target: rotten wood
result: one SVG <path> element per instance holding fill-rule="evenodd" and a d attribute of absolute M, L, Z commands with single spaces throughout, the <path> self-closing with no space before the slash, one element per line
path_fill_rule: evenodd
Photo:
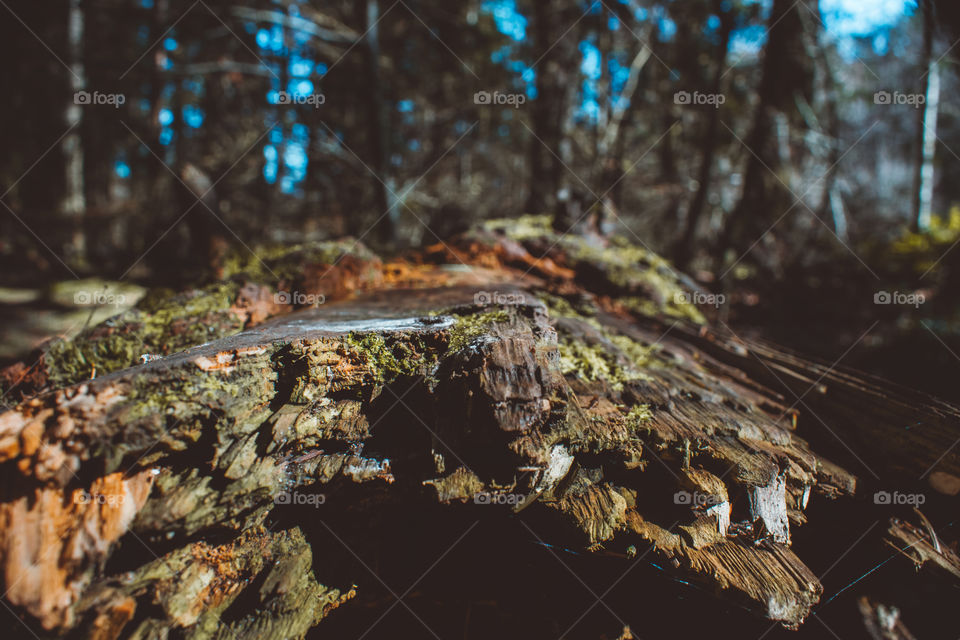
<path fill-rule="evenodd" d="M 33 379 L 15 408 L 0 414 L 0 469 L 5 479 L 0 507 L 0 564 L 5 599 L 36 632 L 52 638 L 87 628 L 90 637 L 302 637 L 336 608 L 349 608 L 358 595 L 354 580 L 324 573 L 323 550 L 310 537 L 314 509 L 292 523 L 276 515 L 297 506 L 318 507 L 330 495 L 362 495 L 332 523 L 360 522 L 392 504 L 431 504 L 440 519 L 468 509 L 484 519 L 498 503 L 543 534 L 541 542 L 593 555 L 628 548 L 680 579 L 788 628 L 801 626 L 824 592 L 820 580 L 791 546 L 795 528 L 834 526 L 807 517 L 809 502 L 853 499 L 859 478 L 818 451 L 796 428 L 811 412 L 776 383 L 782 372 L 788 392 L 822 380 L 831 393 L 815 392 L 817 410 L 837 416 L 845 437 L 863 433 L 853 410 L 891 432 L 910 407 L 936 426 L 871 445 L 870 454 L 885 459 L 908 442 L 918 453 L 895 472 L 918 470 L 960 423 L 957 408 L 797 358 L 764 344 L 746 344 L 711 328 L 690 300 L 693 284 L 655 255 L 619 239 L 601 247 L 554 233 L 545 219 L 502 221 L 400 259 L 381 260 L 353 242 L 236 264 L 221 271 L 235 293 L 255 282 L 267 299 L 289 290 L 328 297 L 322 305 L 242 306 L 234 293 L 193 316 L 183 310 L 183 293 L 137 309 L 137 322 L 148 325 L 164 309 L 163 331 L 233 314 L 235 320 L 209 340 L 182 330 L 142 363 L 113 359 L 92 378 L 70 379 L 51 354 L 81 351 L 95 363 L 118 325 L 97 327 L 75 342 L 44 351 L 46 375 Z M 941 486 L 949 486 L 957 457 L 948 455 L 936 466 Z M 943 548 L 920 560 L 957 568 Z M 922 533 L 900 526 L 890 533 L 907 544 Z M 151 551 L 144 559 L 129 554 L 139 544 Z M 918 542 L 911 553 L 929 552 Z"/>

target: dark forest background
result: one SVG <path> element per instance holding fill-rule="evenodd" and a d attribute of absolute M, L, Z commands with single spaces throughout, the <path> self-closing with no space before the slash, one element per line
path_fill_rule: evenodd
<path fill-rule="evenodd" d="M 960 226 L 960 115 L 955 96 L 960 11 L 951 0 L 864 3 L 854 17 L 828 0 L 468 0 L 457 2 L 410 0 L 194 0 L 0 1 L 0 47 L 6 60 L 0 104 L 0 262 L 2 358 L 20 355 L 45 336 L 78 330 L 91 316 L 74 305 L 65 283 L 99 281 L 119 292 L 155 285 L 182 287 L 197 279 L 228 246 L 250 250 L 350 235 L 381 251 L 396 252 L 441 240 L 486 218 L 551 214 L 562 232 L 622 234 L 666 256 L 726 301 L 714 314 L 746 333 L 757 334 L 954 398 L 960 347 L 957 296 Z"/>

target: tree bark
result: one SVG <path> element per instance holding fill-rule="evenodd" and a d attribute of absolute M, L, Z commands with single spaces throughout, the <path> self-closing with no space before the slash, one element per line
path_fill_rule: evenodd
<path fill-rule="evenodd" d="M 924 90 L 925 104 L 917 109 L 917 153 L 914 180 L 914 206 L 913 227 L 914 231 L 927 231 L 931 223 L 934 183 L 934 161 L 937 138 L 937 124 L 940 96 L 940 71 L 938 61 L 934 60 L 932 52 L 934 32 L 933 0 L 921 1 L 924 22 L 923 43 Z"/>
<path fill-rule="evenodd" d="M 709 112 L 707 127 L 701 147 L 702 151 L 698 176 L 698 185 L 696 193 L 688 208 L 684 228 L 674 254 L 677 267 L 685 270 L 691 259 L 694 240 L 711 188 L 710 182 L 718 140 L 720 116 L 719 109 L 715 108 Z M 715 2 L 715 10 L 720 19 L 720 40 L 716 52 L 717 65 L 711 85 L 711 93 L 718 95 L 722 90 L 722 81 L 725 70 L 731 34 L 733 29 L 733 16 L 724 2 Z"/>
<path fill-rule="evenodd" d="M 741 252 L 752 244 L 766 229 L 767 222 L 788 210 L 792 197 L 789 191 L 789 177 L 780 174 L 786 166 L 783 160 L 790 152 L 790 119 L 786 114 L 795 114 L 798 96 L 809 103 L 812 84 L 812 71 L 803 46 L 804 30 L 800 13 L 807 10 L 788 0 L 775 0 L 769 19 L 769 31 L 762 64 L 762 73 L 753 123 L 744 143 L 747 158 L 740 201 L 727 220 L 720 242 L 720 252 L 731 248 Z"/>
<path fill-rule="evenodd" d="M 639 83 L 640 75 L 653 53 L 646 41 L 652 34 L 652 28 L 647 28 L 640 37 L 642 45 L 631 61 L 628 76 L 612 110 L 610 121 L 600 134 L 596 156 L 600 174 L 597 192 L 601 197 L 599 222 L 596 226 L 601 230 L 613 225 L 612 216 L 616 215 L 621 205 L 618 187 L 624 176 L 623 156 L 626 145 L 625 138 L 621 131 L 629 113 L 634 105 L 634 95 Z"/>
<path fill-rule="evenodd" d="M 71 0 L 69 5 L 67 34 L 70 77 L 73 97 L 66 109 L 65 119 L 70 131 L 64 138 L 62 146 L 66 161 L 65 196 L 62 208 L 70 234 L 68 248 L 73 261 L 82 264 L 85 259 L 85 239 L 83 229 L 83 221 L 86 211 L 86 200 L 84 174 L 84 149 L 81 135 L 84 103 L 80 98 L 80 93 L 86 90 L 86 77 L 83 56 L 84 28 L 84 11 L 81 0 Z"/>
<path fill-rule="evenodd" d="M 564 155 L 564 125 L 570 69 L 575 67 L 575 47 L 571 52 L 571 43 L 575 42 L 576 33 L 563 33 L 570 25 L 564 18 L 572 14 L 567 2 L 561 2 L 555 8 L 541 2 L 532 2 L 532 28 L 536 57 L 536 97 L 531 103 L 531 136 L 528 142 L 529 148 L 530 183 L 525 212 L 537 215 L 557 212 L 558 226 L 570 226 L 576 221 L 568 218 L 559 201 L 565 171 L 558 157 Z"/>
<path fill-rule="evenodd" d="M 569 625 L 570 595 L 549 576 L 569 561 L 610 582 L 632 566 L 653 566 L 673 578 L 702 607 L 718 596 L 769 622 L 793 628 L 803 623 L 824 591 L 820 580 L 793 543 L 798 526 L 828 532 L 838 525 L 807 505 L 852 504 L 862 481 L 823 455 L 820 436 L 806 428 L 813 410 L 780 393 L 778 376 L 803 389 L 820 375 L 832 392 L 816 391 L 818 416 L 866 415 L 866 420 L 836 423 L 846 437 L 880 429 L 863 447 L 882 459 L 900 455 L 907 474 L 931 462 L 942 435 L 959 433 L 960 409 L 712 330 L 693 304 L 688 280 L 655 255 L 617 238 L 604 250 L 553 230 L 548 217 L 499 220 L 396 261 L 384 262 L 351 240 L 272 254 L 267 263 L 229 255 L 207 291 L 178 297 L 149 296 L 138 309 L 44 353 L 46 377 L 0 417 L 0 565 L 6 602 L 42 637 L 84 632 L 93 637 L 304 637 L 313 626 L 338 638 L 371 628 L 395 601 L 370 575 L 414 557 L 415 579 L 447 548 L 455 567 L 411 593 L 418 610 L 434 597 L 444 637 L 463 630 L 463 616 L 442 604 L 462 584 L 481 585 L 496 602 L 512 602 L 517 585 L 557 595 L 504 610 L 496 632 L 543 636 L 551 624 Z M 950 493 L 960 455 L 949 451 L 936 461 L 934 490 Z M 708 616 L 698 620 L 643 619 L 647 629 L 714 628 Z M 927 432 L 892 433 L 908 412 L 936 422 Z M 644 598 L 658 598 L 655 578 L 637 576 Z M 828 564 L 840 550 L 827 547 L 815 562 Z M 842 526 L 866 528 L 852 510 Z M 112 350 L 147 358 L 107 358 Z"/>
<path fill-rule="evenodd" d="M 363 11 L 366 33 L 364 40 L 370 94 L 368 102 L 370 125 L 370 137 L 369 142 L 373 173 L 374 210 L 380 218 L 376 222 L 376 237 L 379 242 L 386 244 L 396 241 L 399 207 L 391 188 L 393 182 L 388 173 L 389 163 L 387 109 L 384 100 L 382 76 L 380 69 L 379 0 L 366 0 L 359 5 Z"/>

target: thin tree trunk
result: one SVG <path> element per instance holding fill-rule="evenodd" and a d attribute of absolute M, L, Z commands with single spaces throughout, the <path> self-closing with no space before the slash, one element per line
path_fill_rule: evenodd
<path fill-rule="evenodd" d="M 839 166 L 842 155 L 840 144 L 840 132 L 841 124 L 838 109 L 838 83 L 828 56 L 829 44 L 825 40 L 825 34 L 821 24 L 815 18 L 819 11 L 819 4 L 811 9 L 811 14 L 801 14 L 805 28 L 811 35 L 806 41 L 806 50 L 809 58 L 816 61 L 816 72 L 819 76 L 815 85 L 813 104 L 800 103 L 800 109 L 811 131 L 812 142 L 807 146 L 812 149 L 826 149 L 822 152 L 824 164 L 828 167 L 823 179 L 823 188 L 816 212 L 817 217 L 830 225 L 837 237 L 844 243 L 847 239 L 847 219 L 838 184 Z M 822 110 L 826 124 L 821 126 L 816 114 Z"/>
<path fill-rule="evenodd" d="M 597 155 L 597 164 L 600 168 L 599 188 L 597 194 L 610 202 L 615 209 L 619 210 L 621 203 L 619 199 L 619 191 L 615 189 L 623 177 L 623 155 L 625 144 L 621 131 L 627 115 L 632 107 L 634 94 L 638 85 L 640 74 L 652 55 L 651 49 L 645 42 L 632 60 L 627 80 L 616 101 L 609 123 L 599 139 Z M 605 201 L 598 226 L 601 230 L 604 226 L 608 205 Z M 642 41 L 650 40 L 651 29 L 648 28 L 641 36 Z"/>
<path fill-rule="evenodd" d="M 931 223 L 934 186 L 935 169 L 934 164 L 937 135 L 938 110 L 940 97 L 940 69 L 938 64 L 931 64 L 930 69 L 926 98 L 923 150 L 923 163 L 921 173 L 921 188 L 919 194 L 919 212 L 917 218 L 918 229 L 924 230 L 929 229 Z"/>
<path fill-rule="evenodd" d="M 84 180 L 84 153 L 81 132 L 83 117 L 82 110 L 84 108 L 76 96 L 67 107 L 65 119 L 71 131 L 63 140 L 63 152 L 65 156 L 65 196 L 62 208 L 70 229 L 69 250 L 74 261 L 82 264 L 85 254 L 85 239 L 83 231 L 83 220 L 86 209 L 86 202 Z M 86 80 L 83 60 L 84 14 L 80 0 L 70 0 L 68 19 L 68 51 L 71 76 L 71 87 L 75 96 L 85 89 Z"/>
<path fill-rule="evenodd" d="M 551 72 L 556 51 L 546 51 L 552 43 L 551 13 L 545 2 L 533 2 L 533 35 L 536 51 L 542 51 L 541 68 L 535 77 L 537 94 L 531 105 L 531 123 L 533 134 L 529 141 L 530 182 L 525 211 L 534 214 L 539 214 L 554 210 L 558 185 L 555 159 L 547 148 L 553 140 L 554 128 L 551 123 L 552 98 L 556 97 L 555 90 L 556 79 Z"/>
<path fill-rule="evenodd" d="M 802 41 L 804 31 L 801 12 L 806 11 L 790 0 L 774 0 L 769 20 L 769 38 L 765 48 L 757 106 L 750 132 L 745 141 L 747 160 L 740 201 L 728 219 L 718 248 L 721 256 L 728 249 L 743 250 L 762 235 L 768 221 L 790 209 L 791 196 L 778 178 L 785 168 L 781 159 L 789 153 L 783 146 L 789 143 L 790 120 L 785 114 L 796 114 L 796 99 L 801 97 L 809 102 L 812 77 L 810 62 L 806 57 Z"/>
<path fill-rule="evenodd" d="M 842 155 L 839 144 L 840 136 L 840 121 L 838 111 L 837 84 L 830 65 L 825 53 L 821 53 L 821 59 L 826 87 L 825 104 L 827 133 L 829 148 L 827 159 L 829 166 L 824 181 L 824 190 L 818 210 L 818 216 L 822 220 L 829 219 L 838 238 L 842 241 L 847 241 L 847 226 L 846 217 L 837 184 L 839 165 Z M 822 47 L 821 52 L 826 50 Z"/>
<path fill-rule="evenodd" d="M 379 0 L 367 0 L 362 6 L 364 14 L 366 34 L 365 39 L 368 74 L 368 104 L 370 124 L 370 151 L 372 162 L 372 168 L 376 175 L 373 185 L 375 214 L 382 217 L 376 224 L 376 237 L 383 245 L 396 241 L 399 210 L 389 187 L 392 182 L 386 174 L 389 160 L 389 154 L 387 144 L 387 121 L 384 103 L 382 79 L 379 66 L 380 51 L 379 28 Z"/>
<path fill-rule="evenodd" d="M 675 250 L 677 268 L 684 269 L 692 257 L 692 246 L 698 225 L 702 217 L 710 189 L 711 176 L 718 140 L 720 116 L 718 107 L 710 111 L 706 134 L 702 147 L 702 154 L 698 177 L 698 189 L 689 207 L 682 236 Z M 733 25 L 733 17 L 723 1 L 714 3 L 721 22 L 720 41 L 717 48 L 717 65 L 711 86 L 711 92 L 716 95 L 720 93 Z"/>
<path fill-rule="evenodd" d="M 914 204 L 913 227 L 916 232 L 930 229 L 934 183 L 934 160 L 937 136 L 936 136 L 940 90 L 940 75 L 939 66 L 932 56 L 933 34 L 933 8 L 931 0 L 923 0 L 924 20 L 923 65 L 926 69 L 924 80 L 925 108 L 917 108 L 917 142 L 918 146 L 914 180 Z"/>

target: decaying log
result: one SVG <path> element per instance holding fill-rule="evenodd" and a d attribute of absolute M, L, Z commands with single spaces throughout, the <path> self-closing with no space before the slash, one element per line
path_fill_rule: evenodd
<path fill-rule="evenodd" d="M 216 269 L 216 281 L 178 294 L 163 290 L 152 291 L 133 308 L 83 332 L 72 340 L 54 340 L 26 359 L 29 367 L 21 363 L 0 371 L 0 382 L 5 383 L 7 396 L 28 396 L 47 385 L 61 387 L 132 366 L 145 360 L 177 352 L 191 346 L 229 336 L 272 317 L 318 301 L 335 300 L 356 291 L 384 285 L 380 260 L 355 241 L 345 240 L 264 252 L 259 257 L 227 255 Z"/>
<path fill-rule="evenodd" d="M 899 519 L 891 520 L 887 532 L 887 543 L 915 564 L 918 570 L 923 569 L 941 577 L 945 581 L 960 586 L 960 555 L 944 541 L 940 540 L 938 535 L 926 519 L 920 516 L 921 527 Z"/>
<path fill-rule="evenodd" d="M 859 475 L 878 480 L 881 474 L 887 482 L 914 482 L 920 478 L 925 479 L 929 487 L 940 494 L 954 496 L 960 494 L 960 448 L 956 447 L 960 408 L 925 394 L 834 365 L 804 359 L 781 348 L 756 340 L 747 344 L 727 328 L 697 332 L 695 344 L 706 352 L 741 369 L 755 380 L 785 394 L 788 405 L 805 415 L 800 427 L 803 432 L 822 432 L 818 438 L 826 444 L 832 442 L 832 449 L 855 462 Z M 692 338 L 693 329 L 682 327 Z"/>
<path fill-rule="evenodd" d="M 791 629 L 801 625 L 823 593 L 819 578 L 791 548 L 793 528 L 832 525 L 806 521 L 809 501 L 854 497 L 858 478 L 819 453 L 795 429 L 807 410 L 780 392 L 763 370 L 767 365 L 795 381 L 825 378 L 845 401 L 865 402 L 873 388 L 769 347 L 718 337 L 690 301 L 693 284 L 656 256 L 619 239 L 604 248 L 556 234 L 543 218 L 493 223 L 451 241 L 393 261 L 383 261 L 352 242 L 272 254 L 263 263 L 234 259 L 202 293 L 153 298 L 128 317 L 44 349 L 42 374 L 20 389 L 18 406 L 0 414 L 0 468 L 5 475 L 0 510 L 0 554 L 5 600 L 34 632 L 51 637 L 82 632 L 97 638 L 302 637 L 336 608 L 350 608 L 361 595 L 352 579 L 328 574 L 309 532 L 324 512 L 313 508 L 298 522 L 276 516 L 290 506 L 320 507 L 328 496 L 356 496 L 336 517 L 360 523 L 388 505 L 431 504 L 438 519 L 469 509 L 479 519 L 512 507 L 512 518 L 535 524 L 543 543 L 590 553 L 624 549 L 627 562 L 639 554 L 675 576 Z M 918 409 L 936 421 L 936 435 L 923 441 L 930 451 L 960 424 L 956 407 L 924 402 Z M 289 305 L 277 296 L 292 291 L 324 304 Z M 189 307 L 217 287 L 228 290 L 213 306 Z M 952 475 L 955 455 L 937 469 Z M 909 469 L 927 461 L 925 448 Z"/>

